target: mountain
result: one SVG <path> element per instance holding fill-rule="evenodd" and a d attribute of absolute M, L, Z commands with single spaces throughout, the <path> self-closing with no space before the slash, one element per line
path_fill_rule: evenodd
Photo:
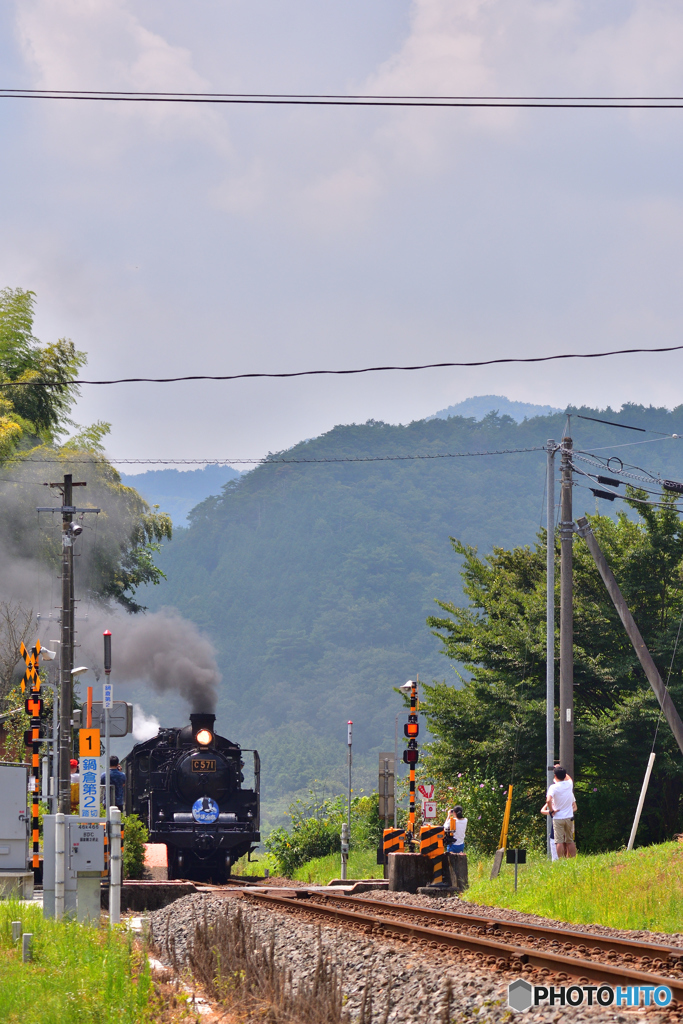
<path fill-rule="evenodd" d="M 226 484 L 220 495 L 207 498 L 191 512 L 189 528 L 177 530 L 158 560 L 168 579 L 142 596 L 149 607 L 174 606 L 206 631 L 217 647 L 223 679 L 217 714 L 226 733 L 246 746 L 257 744 L 263 755 L 265 793 L 273 803 L 317 778 L 342 780 L 346 721 L 354 721 L 354 758 L 363 786 L 374 783 L 377 751 L 393 749 L 395 716 L 403 704 L 393 688 L 410 678 L 459 680 L 424 622 L 438 599 L 459 602 L 462 598 L 459 563 L 448 540 L 453 535 L 483 551 L 533 542 L 544 514 L 546 439 L 562 437 L 566 413 L 516 421 L 490 412 L 480 423 L 471 418 L 430 419 L 399 426 L 374 421 L 337 427 L 282 454 L 282 458 L 310 461 L 286 465 L 273 460 Z M 683 480 L 683 442 L 572 418 L 571 427 L 577 449 L 594 449 L 603 460 L 612 454 L 662 476 Z M 683 434 L 683 405 L 673 411 L 630 405 L 619 411 L 571 410 L 647 429 Z M 597 508 L 588 478 L 576 475 L 575 517 Z M 601 511 L 613 514 L 620 504 L 600 500 Z M 164 709 L 144 708 L 163 717 Z M 647 438 L 653 443 L 628 446 Z M 532 449 L 503 455 L 509 449 Z"/>
<path fill-rule="evenodd" d="M 219 493 L 226 482 L 239 478 L 240 472 L 228 466 L 210 466 L 184 471 L 172 468 L 160 470 L 150 470 L 137 474 L 121 474 L 122 481 L 125 485 L 133 487 L 152 505 L 160 505 L 160 510 L 169 514 L 175 526 L 185 525 L 189 511 L 206 498 Z"/>
<path fill-rule="evenodd" d="M 537 405 L 529 403 L 510 400 L 504 396 L 488 395 L 472 397 L 441 410 L 426 419 L 430 420 L 435 418 L 444 419 L 455 416 L 468 417 L 473 417 L 477 420 L 483 419 L 489 412 L 493 411 L 501 415 L 507 415 L 517 422 L 521 422 L 526 418 L 541 416 L 546 416 L 563 411 L 549 405 Z"/>

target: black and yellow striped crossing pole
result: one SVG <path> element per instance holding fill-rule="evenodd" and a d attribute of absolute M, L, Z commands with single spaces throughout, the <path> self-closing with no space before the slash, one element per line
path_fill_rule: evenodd
<path fill-rule="evenodd" d="M 30 739 L 32 750 L 32 866 L 35 871 L 39 868 L 39 846 L 40 840 L 39 817 L 40 737 L 41 718 L 43 707 L 43 702 L 40 696 L 41 683 L 39 671 L 40 641 L 38 640 L 30 652 L 21 643 L 20 652 L 26 664 L 25 674 L 21 684 L 23 693 L 29 691 L 29 695 L 25 703 L 25 710 L 31 717 Z"/>
<path fill-rule="evenodd" d="M 383 851 L 384 863 L 388 865 L 388 855 L 392 853 L 404 852 L 405 831 L 397 828 L 388 828 L 383 831 Z"/>
<path fill-rule="evenodd" d="M 410 692 L 410 708 L 408 723 L 404 725 L 404 734 L 408 739 L 408 746 L 403 752 L 403 762 L 409 765 L 409 820 L 406 834 L 409 850 L 412 850 L 415 833 L 415 767 L 419 759 L 417 737 L 419 733 L 418 712 L 417 680 L 409 680 L 399 689 L 405 692 Z"/>
<path fill-rule="evenodd" d="M 432 861 L 433 875 L 431 884 L 440 886 L 444 884 L 444 856 L 445 856 L 443 827 L 438 825 L 432 826 L 422 826 L 420 834 L 420 853 L 429 857 Z"/>

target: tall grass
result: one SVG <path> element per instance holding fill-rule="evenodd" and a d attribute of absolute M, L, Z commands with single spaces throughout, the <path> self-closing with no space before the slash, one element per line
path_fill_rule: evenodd
<path fill-rule="evenodd" d="M 580 924 L 594 923 L 621 928 L 674 933 L 683 931 L 683 848 L 679 843 L 671 842 L 629 852 L 624 851 L 595 855 L 579 855 L 573 859 L 550 863 L 540 855 L 532 855 L 528 864 L 519 868 L 518 893 L 514 892 L 513 867 L 503 865 L 500 876 L 492 882 L 489 878 L 491 858 L 469 867 L 470 887 L 466 895 L 467 901 L 532 913 L 562 921 Z"/>
<path fill-rule="evenodd" d="M 332 880 L 340 878 L 341 864 L 341 856 L 338 852 L 322 857 L 312 859 L 294 871 L 292 877 L 296 880 L 311 884 L 326 884 Z M 376 863 L 376 849 L 369 850 L 351 850 L 347 867 L 347 878 L 352 879 L 360 879 L 383 878 L 383 866 Z"/>
<path fill-rule="evenodd" d="M 0 1020 L 5 1024 L 128 1024 L 146 1024 L 159 1016 L 146 956 L 134 948 L 132 936 L 106 929 L 101 930 L 67 921 L 43 920 L 41 907 L 11 900 L 0 902 Z M 21 958 L 21 943 L 12 943 L 11 921 L 22 921 L 22 931 L 33 933 L 33 963 L 23 964 Z"/>

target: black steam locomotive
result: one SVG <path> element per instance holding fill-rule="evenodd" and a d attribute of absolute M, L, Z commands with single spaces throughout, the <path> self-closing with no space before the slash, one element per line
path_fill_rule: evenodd
<path fill-rule="evenodd" d="M 189 727 L 163 729 L 152 739 L 135 745 L 125 760 L 127 813 L 136 813 L 149 829 L 151 843 L 165 843 L 168 851 L 168 877 L 223 883 L 229 876 L 232 863 L 259 844 L 260 792 L 260 763 L 258 753 L 254 751 L 254 789 L 242 788 L 244 763 L 240 746 L 214 733 L 215 714 L 191 714 Z"/>

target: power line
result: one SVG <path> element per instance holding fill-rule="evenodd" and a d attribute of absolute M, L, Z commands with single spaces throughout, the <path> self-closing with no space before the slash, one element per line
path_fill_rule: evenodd
<path fill-rule="evenodd" d="M 641 432 L 652 433 L 665 437 L 678 436 L 668 433 L 626 424 L 620 423 L 613 421 L 608 421 L 600 418 L 587 416 L 579 414 L 573 414 L 579 419 L 590 421 L 613 426 L 625 429 Z"/>
<path fill-rule="evenodd" d="M 0 89 L 0 98 L 100 102 L 122 102 L 245 105 L 295 105 L 332 106 L 484 108 L 575 109 L 683 109 L 683 97 L 614 97 L 454 96 L 405 96 L 350 94 L 336 94 L 188 93 L 144 91 L 124 91 L 21 89 Z"/>
<path fill-rule="evenodd" d="M 135 383 L 172 383 L 198 381 L 224 381 L 267 378 L 280 379 L 308 376 L 337 375 L 354 375 L 377 372 L 400 371 L 416 371 L 446 368 L 463 368 L 516 363 L 541 363 L 550 361 L 574 359 L 594 359 L 629 354 L 648 354 L 678 351 L 683 350 L 683 345 L 665 347 L 624 349 L 592 353 L 565 353 L 546 356 L 528 357 L 511 357 L 474 361 L 458 361 L 411 365 L 385 365 L 337 370 L 323 369 L 282 372 L 255 372 L 226 375 L 190 375 L 166 378 L 125 378 L 101 380 L 68 379 L 59 381 L 51 380 L 9 381 L 0 383 L 0 388 L 13 387 L 55 387 L 89 385 L 109 385 Z"/>
<path fill-rule="evenodd" d="M 362 456 L 348 456 L 317 458 L 278 458 L 270 456 L 251 459 L 240 458 L 210 459 L 119 459 L 107 457 L 107 462 L 114 465 L 204 465 L 229 466 L 233 465 L 310 464 L 363 463 L 369 462 L 392 461 L 432 460 L 525 453 L 546 450 L 544 445 L 522 448 L 464 452 L 404 455 Z M 59 463 L 63 464 L 66 460 L 70 464 L 100 464 L 103 459 L 85 458 L 52 459 L 48 458 L 25 458 L 21 462 L 42 464 Z"/>

